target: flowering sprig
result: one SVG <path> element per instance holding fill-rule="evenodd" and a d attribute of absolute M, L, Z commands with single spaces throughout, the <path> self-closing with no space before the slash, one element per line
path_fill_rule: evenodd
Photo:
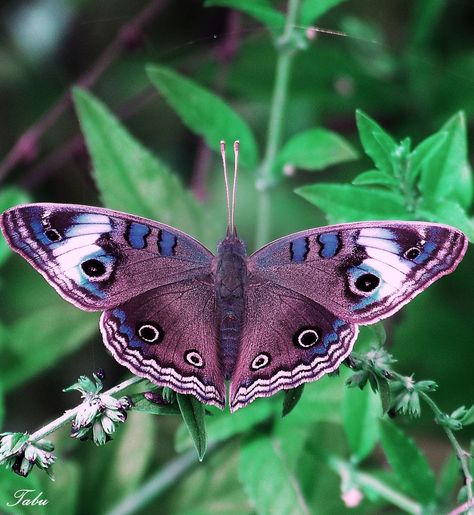
<path fill-rule="evenodd" d="M 397 374 L 391 384 L 391 390 L 393 394 L 396 394 L 392 401 L 391 414 L 404 414 L 413 417 L 419 417 L 421 413 L 420 398 L 420 393 L 424 392 L 427 393 L 436 391 L 437 385 L 434 381 L 426 380 L 416 382 L 412 376 L 398 376 Z"/>
<path fill-rule="evenodd" d="M 461 499 L 465 498 L 469 513 L 474 512 L 473 478 L 471 471 L 472 456 L 461 447 L 453 432 L 461 429 L 467 425 L 474 424 L 474 405 L 469 408 L 462 406 L 453 411 L 450 415 L 442 411 L 431 397 L 431 393 L 436 391 L 438 385 L 433 381 L 429 380 L 415 381 L 413 376 L 403 376 L 392 369 L 392 364 L 397 361 L 380 345 L 363 354 L 353 354 L 344 363 L 356 372 L 346 381 L 349 387 L 357 386 L 362 389 L 369 383 L 375 392 L 380 391 L 383 409 L 391 416 L 402 414 L 417 418 L 421 412 L 421 399 L 429 406 L 435 415 L 435 420 L 443 429 L 451 443 L 459 461 L 465 483 L 461 491 Z"/>
<path fill-rule="evenodd" d="M 79 406 L 67 411 L 60 417 L 49 423 L 30 435 L 28 432 L 0 433 L 0 464 L 20 475 L 27 476 L 35 465 L 44 470 L 53 479 L 50 468 L 57 458 L 52 454 L 54 446 L 50 440 L 44 440 L 46 436 L 72 421 L 72 436 L 83 439 L 91 438 L 97 445 L 101 445 L 110 439 L 110 434 L 114 432 L 117 423 L 123 423 L 126 419 L 126 410 L 130 409 L 133 403 L 129 397 L 116 398 L 112 396 L 138 383 L 145 382 L 143 378 L 133 377 L 106 391 L 101 393 L 103 386 L 100 374 L 93 374 L 94 381 L 84 376 L 80 377 L 76 383 L 63 391 L 79 390 L 84 400 Z"/>
<path fill-rule="evenodd" d="M 75 384 L 62 391 L 68 392 L 74 390 L 79 391 L 84 399 L 82 403 L 76 410 L 75 418 L 72 423 L 71 436 L 83 440 L 92 439 L 96 445 L 102 445 L 111 439 L 111 436 L 115 431 L 117 424 L 125 422 L 127 415 L 127 410 L 132 407 L 132 400 L 127 396 L 117 399 L 106 393 L 100 393 L 103 388 L 102 381 L 98 375 L 93 374 L 94 380 L 82 375 Z"/>
<path fill-rule="evenodd" d="M 50 441 L 42 439 L 36 442 L 31 442 L 29 433 L 17 433 L 7 432 L 0 434 L 0 464 L 20 475 L 26 477 L 35 465 L 44 470 L 52 477 L 49 467 L 55 462 L 56 458 L 52 453 L 54 446 Z"/>
<path fill-rule="evenodd" d="M 354 353 L 346 360 L 346 364 L 351 368 L 356 371 L 346 382 L 347 386 L 352 387 L 358 387 L 362 390 L 368 382 L 375 393 L 380 392 L 384 414 L 390 410 L 392 397 L 389 384 L 389 380 L 393 378 L 392 373 L 392 366 L 397 360 L 381 346 L 377 346 L 372 348 L 364 355 Z"/>

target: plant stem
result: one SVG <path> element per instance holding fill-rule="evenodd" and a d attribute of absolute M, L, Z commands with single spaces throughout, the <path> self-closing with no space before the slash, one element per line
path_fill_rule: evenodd
<path fill-rule="evenodd" d="M 278 54 L 274 87 L 267 132 L 267 140 L 265 154 L 258 174 L 257 187 L 260 190 L 256 234 L 256 243 L 258 248 L 268 241 L 270 229 L 270 201 L 268 189 L 271 185 L 271 176 L 277 152 L 280 144 L 283 124 L 283 117 L 285 109 L 292 65 L 296 50 L 290 43 L 296 28 L 296 22 L 300 7 L 300 0 L 288 0 L 288 4 L 284 30 L 282 36 L 278 42 Z"/>
<path fill-rule="evenodd" d="M 32 434 L 29 438 L 29 442 L 36 442 L 42 439 L 48 435 L 54 432 L 67 423 L 73 420 L 81 406 L 82 403 L 72 409 L 66 411 L 63 415 L 44 426 Z M 103 393 L 111 395 L 121 392 L 131 386 L 146 380 L 147 379 L 135 376 L 127 380 L 126 380 Z"/>
<path fill-rule="evenodd" d="M 123 499 L 106 513 L 106 515 L 129 515 L 135 513 L 143 508 L 147 505 L 155 498 L 173 485 L 187 472 L 199 464 L 194 448 L 187 452 L 175 458 L 170 461 L 138 489 Z M 217 444 L 211 444 L 208 448 L 208 455 L 217 448 Z"/>
<path fill-rule="evenodd" d="M 75 84 L 88 89 L 96 82 L 119 56 L 126 50 L 134 46 L 139 40 L 145 28 L 162 10 L 170 0 L 151 0 L 137 15 L 120 28 L 116 36 L 100 55 L 88 71 L 77 80 Z M 72 104 L 70 93 L 71 87 L 67 89 L 52 107 L 45 113 L 21 135 L 7 155 L 0 164 L 0 181 L 4 180 L 7 175 L 15 166 L 32 160 L 39 151 L 39 142 L 44 133 L 53 126 L 56 122 Z"/>
<path fill-rule="evenodd" d="M 444 424 L 440 423 L 443 429 L 451 443 L 459 460 L 465 481 L 467 496 L 467 503 L 468 509 L 466 510 L 466 514 L 473 515 L 474 513 L 473 478 L 471 473 L 469 459 L 471 455 L 462 448 L 451 429 Z M 441 421 L 445 415 L 433 400 L 424 392 L 420 391 L 419 394 L 422 399 L 429 405 L 435 415 L 437 421 Z"/>
<path fill-rule="evenodd" d="M 376 492 L 383 498 L 406 512 L 412 514 L 422 514 L 422 506 L 402 493 L 396 490 L 390 486 L 384 483 L 377 478 L 367 473 L 355 470 L 351 464 L 332 455 L 328 461 L 330 467 L 342 477 L 348 474 L 354 479 L 355 484 L 367 487 Z"/>

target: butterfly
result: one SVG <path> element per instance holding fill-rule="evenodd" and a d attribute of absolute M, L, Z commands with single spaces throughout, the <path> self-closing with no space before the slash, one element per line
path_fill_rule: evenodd
<path fill-rule="evenodd" d="M 183 394 L 191 394 L 204 403 L 224 408 L 226 403 L 226 381 L 230 382 L 228 403 L 232 412 L 259 398 L 270 396 L 283 389 L 290 389 L 336 370 L 351 353 L 360 325 L 372 324 L 393 314 L 437 279 L 453 271 L 462 259 L 467 247 L 467 239 L 461 231 L 447 225 L 419 222 L 381 221 L 350 223 L 311 229 L 284 236 L 247 256 L 245 244 L 236 234 L 234 215 L 238 149 L 236 141 L 234 180 L 231 202 L 225 164 L 225 145 L 221 144 L 228 209 L 227 233 L 214 255 L 197 240 L 173 227 L 133 215 L 107 209 L 77 205 L 45 203 L 21 205 L 8 210 L 1 216 L 1 228 L 9 245 L 29 262 L 68 301 L 85 311 L 102 311 L 100 327 L 105 345 L 117 361 L 139 376 Z"/>

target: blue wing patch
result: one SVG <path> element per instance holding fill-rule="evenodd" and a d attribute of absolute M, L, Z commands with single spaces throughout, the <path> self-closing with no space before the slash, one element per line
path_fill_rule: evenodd
<path fill-rule="evenodd" d="M 177 236 L 163 229 L 160 232 L 158 239 L 158 248 L 161 255 L 167 257 L 171 257 L 175 255 L 175 251 L 177 243 Z"/>
<path fill-rule="evenodd" d="M 331 233 L 324 233 L 319 235 L 318 240 L 321 246 L 319 253 L 322 258 L 326 259 L 332 258 L 337 255 L 341 248 L 341 240 L 337 232 Z"/>
<path fill-rule="evenodd" d="M 146 225 L 141 223 L 135 222 L 131 222 L 128 226 L 125 236 L 126 240 L 130 245 L 132 247 L 136 249 L 144 249 L 147 245 L 147 236 L 151 233 L 151 229 Z"/>
<path fill-rule="evenodd" d="M 315 346 L 312 350 L 313 355 L 325 355 L 328 351 L 331 344 L 335 342 L 339 339 L 339 328 L 347 323 L 340 319 L 336 319 L 332 325 L 333 331 L 325 334 L 320 345 Z"/>
<path fill-rule="evenodd" d="M 299 263 L 303 263 L 306 259 L 309 251 L 309 238 L 305 237 L 300 237 L 290 242 L 290 260 Z"/>
<path fill-rule="evenodd" d="M 126 316 L 124 310 L 117 308 L 112 311 L 112 315 L 117 318 L 120 323 L 119 332 L 127 336 L 128 345 L 133 348 L 140 348 L 144 345 L 142 341 L 137 337 L 133 328 L 129 326 L 126 322 Z"/>

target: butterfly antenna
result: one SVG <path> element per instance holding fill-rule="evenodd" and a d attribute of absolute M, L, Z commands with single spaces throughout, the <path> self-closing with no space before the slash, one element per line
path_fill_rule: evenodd
<path fill-rule="evenodd" d="M 226 194 L 227 214 L 227 233 L 232 233 L 232 227 L 231 223 L 232 221 L 230 199 L 230 195 L 229 188 L 227 171 L 226 162 L 226 148 L 225 141 L 220 140 L 220 148 L 223 167 L 224 178 Z"/>
<path fill-rule="evenodd" d="M 234 143 L 234 167 L 233 186 L 232 191 L 231 214 L 231 230 L 232 234 L 235 234 L 235 225 L 234 221 L 235 209 L 235 205 L 236 191 L 238 171 L 238 160 L 240 143 L 237 139 Z"/>

